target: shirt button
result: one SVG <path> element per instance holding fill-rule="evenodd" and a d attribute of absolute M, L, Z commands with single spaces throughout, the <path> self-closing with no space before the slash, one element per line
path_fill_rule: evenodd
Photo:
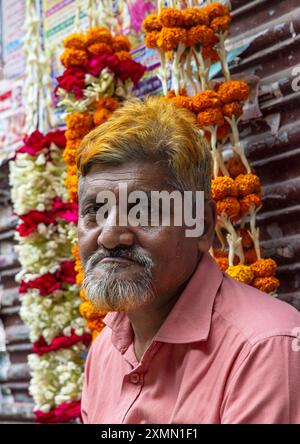
<path fill-rule="evenodd" d="M 140 378 L 141 379 L 139 374 L 138 373 L 134 373 L 130 375 L 130 381 L 134 384 L 138 384 L 140 382 Z"/>

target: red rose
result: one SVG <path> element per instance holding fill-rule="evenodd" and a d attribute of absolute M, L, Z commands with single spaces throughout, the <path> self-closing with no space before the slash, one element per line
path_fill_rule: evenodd
<path fill-rule="evenodd" d="M 40 151 L 47 146 L 47 142 L 46 139 L 42 133 L 41 133 L 37 130 L 34 131 L 34 132 L 24 138 L 24 143 L 25 145 L 20 148 L 15 152 L 18 153 L 27 153 L 33 156 L 34 156 Z"/>
<path fill-rule="evenodd" d="M 21 224 L 16 228 L 19 233 L 21 237 L 27 236 L 33 231 L 37 228 L 38 224 L 43 223 L 47 225 L 48 225 L 53 222 L 54 222 L 54 217 L 46 211 L 42 212 L 34 210 L 31 211 L 25 215 L 19 215 L 19 218 L 24 222 Z"/>
<path fill-rule="evenodd" d="M 66 144 L 65 131 L 63 130 L 56 130 L 48 133 L 45 137 L 48 146 L 52 143 L 54 143 L 57 147 L 62 148 L 64 148 Z"/>
<path fill-rule="evenodd" d="M 70 402 L 66 402 L 61 404 L 48 412 L 44 412 L 40 410 L 36 410 L 35 412 L 36 421 L 40 423 L 65 423 L 70 421 L 76 418 L 81 418 L 81 401 L 72 401 Z"/>
<path fill-rule="evenodd" d="M 24 282 L 23 280 L 19 288 L 19 292 L 21 293 L 25 293 L 30 289 L 38 289 L 40 293 L 41 296 L 46 296 L 51 293 L 61 288 L 61 281 L 58 280 L 55 274 L 47 273 L 35 279 L 28 282 Z"/>
<path fill-rule="evenodd" d="M 61 88 L 69 92 L 73 93 L 77 100 L 82 98 L 83 94 L 83 90 L 85 86 L 85 72 L 82 68 L 77 67 L 73 68 L 69 68 L 65 70 L 62 76 L 57 77 L 58 84 L 55 90 L 55 94 L 58 88 Z"/>
<path fill-rule="evenodd" d="M 125 81 L 130 78 L 133 82 L 135 84 L 137 83 L 144 74 L 145 70 L 145 67 L 139 63 L 129 59 L 123 59 L 125 60 L 120 60 L 120 61 L 117 73 L 118 77 L 123 81 Z"/>
<path fill-rule="evenodd" d="M 91 335 L 87 333 L 82 334 L 84 335 L 79 336 L 74 333 L 74 329 L 71 329 L 71 336 L 59 336 L 53 339 L 49 345 L 46 343 L 45 339 L 41 336 L 37 341 L 33 343 L 33 352 L 39 355 L 43 355 L 43 354 L 63 348 L 69 348 L 76 343 L 81 342 L 87 347 L 90 343 L 91 339 Z"/>
<path fill-rule="evenodd" d="M 63 282 L 69 283 L 72 284 L 76 282 L 76 274 L 74 266 L 75 265 L 74 261 L 65 261 L 60 264 L 60 268 L 57 272 L 57 278 Z"/>
<path fill-rule="evenodd" d="M 52 206 L 52 213 L 54 218 L 59 217 L 67 221 L 68 222 L 73 222 L 77 223 L 78 221 L 78 204 L 76 203 L 67 202 L 63 202 L 58 198 L 56 198 L 53 203 Z"/>
<path fill-rule="evenodd" d="M 100 73 L 104 68 L 108 68 L 112 71 L 114 72 L 116 71 L 118 67 L 119 61 L 118 57 L 113 54 L 105 53 L 101 53 L 99 54 L 94 56 L 90 58 L 87 62 L 85 66 L 86 70 L 86 72 L 96 77 L 98 77 Z"/>

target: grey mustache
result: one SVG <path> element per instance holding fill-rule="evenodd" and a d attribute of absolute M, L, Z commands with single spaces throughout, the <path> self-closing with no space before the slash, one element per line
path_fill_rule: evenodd
<path fill-rule="evenodd" d="M 152 259 L 148 256 L 142 251 L 136 250 L 128 250 L 124 249 L 110 250 L 105 250 L 102 248 L 101 250 L 97 250 L 89 259 L 86 265 L 86 271 L 90 271 L 90 269 L 103 259 L 108 258 L 120 257 L 121 258 L 129 259 L 145 267 L 151 268 L 153 264 Z"/>

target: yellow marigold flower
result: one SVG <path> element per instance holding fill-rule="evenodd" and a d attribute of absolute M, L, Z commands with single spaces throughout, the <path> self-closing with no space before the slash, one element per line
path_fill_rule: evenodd
<path fill-rule="evenodd" d="M 250 194 L 240 199 L 241 214 L 246 214 L 250 212 L 251 207 L 260 207 L 262 203 L 261 196 L 257 194 Z"/>
<path fill-rule="evenodd" d="M 228 258 L 226 257 L 215 257 L 215 259 L 218 265 L 221 270 L 221 271 L 225 272 L 228 268 L 229 267 Z"/>
<path fill-rule="evenodd" d="M 106 53 L 112 54 L 113 50 L 112 49 L 108 44 L 104 43 L 94 43 L 87 48 L 89 52 L 90 53 L 94 55 L 105 52 Z"/>
<path fill-rule="evenodd" d="M 102 108 L 106 108 L 111 111 L 113 111 L 117 109 L 119 105 L 118 101 L 115 99 L 111 97 L 101 96 L 98 101 L 93 102 L 93 106 L 95 110 L 98 110 Z"/>
<path fill-rule="evenodd" d="M 110 116 L 111 116 L 112 112 L 105 108 L 95 110 L 93 116 L 94 123 L 96 126 L 100 125 L 106 121 L 107 121 Z"/>
<path fill-rule="evenodd" d="M 251 268 L 256 278 L 257 277 L 266 277 L 273 276 L 275 273 L 277 266 L 276 262 L 272 259 L 270 258 L 266 258 L 268 259 L 260 259 L 251 264 Z"/>
<path fill-rule="evenodd" d="M 253 248 L 253 241 L 249 233 L 249 231 L 245 228 L 240 228 L 239 233 L 239 234 L 242 239 L 242 244 L 243 248 L 248 249 Z"/>
<path fill-rule="evenodd" d="M 117 51 L 119 52 L 115 52 L 115 55 L 121 60 L 129 59 L 132 60 L 132 57 L 130 53 L 126 51 Z"/>
<path fill-rule="evenodd" d="M 160 31 L 162 27 L 159 16 L 156 14 L 149 14 L 143 21 L 142 25 L 142 29 L 146 32 L 156 31 Z"/>
<path fill-rule="evenodd" d="M 198 25 L 208 25 L 209 23 L 209 19 L 208 15 L 204 9 L 205 8 L 198 8 L 194 7 L 196 8 L 187 8 L 182 11 L 183 19 L 183 25 L 187 28 Z"/>
<path fill-rule="evenodd" d="M 158 46 L 158 40 L 160 36 L 160 32 L 158 31 L 150 31 L 152 32 L 148 32 L 145 37 L 145 43 L 146 47 L 151 48 L 157 48 Z"/>
<path fill-rule="evenodd" d="M 244 101 L 248 99 L 250 91 L 250 89 L 247 83 L 242 81 L 233 80 L 233 81 L 224 82 L 217 85 L 217 91 L 220 98 L 224 103 L 227 103 L 240 101 Z"/>
<path fill-rule="evenodd" d="M 211 90 L 204 90 L 204 91 L 197 93 L 193 98 L 193 109 L 195 113 L 198 113 L 205 110 L 209 108 L 221 108 L 222 104 L 217 93 L 215 91 Z"/>
<path fill-rule="evenodd" d="M 223 107 L 223 114 L 228 117 L 231 118 L 233 115 L 237 117 L 241 116 L 243 113 L 243 105 L 238 102 L 230 102 L 232 103 L 225 104 Z"/>
<path fill-rule="evenodd" d="M 231 177 L 235 178 L 239 175 L 242 174 L 246 174 L 246 169 L 244 165 L 239 156 L 234 156 L 226 163 L 226 167 Z"/>
<path fill-rule="evenodd" d="M 72 49 L 84 50 L 86 41 L 85 42 L 85 37 L 83 34 L 75 33 L 70 35 L 65 38 L 63 43 L 65 48 Z"/>
<path fill-rule="evenodd" d="M 186 46 L 190 47 L 194 46 L 198 43 L 205 47 L 211 47 L 215 45 L 218 41 L 218 39 L 215 34 L 213 30 L 207 26 L 203 25 L 197 25 L 187 30 Z"/>
<path fill-rule="evenodd" d="M 218 177 L 212 180 L 211 188 L 212 198 L 215 200 L 221 200 L 229 196 L 234 197 L 238 196 L 237 187 L 233 179 L 229 177 L 224 176 L 222 177 Z"/>
<path fill-rule="evenodd" d="M 184 24 L 184 19 L 182 11 L 174 8 L 163 8 L 161 12 L 160 17 L 159 15 L 160 21 L 163 27 L 172 28 L 174 27 L 179 28 L 183 26 Z"/>
<path fill-rule="evenodd" d="M 131 49 L 131 44 L 128 38 L 128 37 L 120 35 L 113 37 L 112 47 L 113 47 L 114 52 L 124 51 L 129 52 Z"/>
<path fill-rule="evenodd" d="M 102 312 L 94 308 L 94 306 L 88 301 L 84 302 L 80 305 L 80 314 L 87 320 L 95 320 L 100 318 L 98 317 L 102 317 L 105 316 L 106 312 L 102 311 Z"/>
<path fill-rule="evenodd" d="M 224 120 L 223 115 L 221 109 L 217 108 L 210 108 L 206 110 L 201 112 L 197 114 L 197 120 L 201 128 L 215 125 L 220 126 L 224 125 Z"/>
<path fill-rule="evenodd" d="M 168 28 L 164 27 L 160 32 L 157 42 L 158 47 L 164 51 L 169 51 L 177 48 L 177 47 L 180 42 L 185 44 L 186 40 L 186 30 L 181 28 Z"/>
<path fill-rule="evenodd" d="M 230 15 L 223 15 L 225 16 L 215 18 L 211 21 L 210 26 L 214 31 L 214 32 L 219 33 L 222 31 L 228 30 L 230 26 L 231 22 L 231 18 Z"/>
<path fill-rule="evenodd" d="M 208 16 L 210 21 L 211 21 L 217 17 L 219 17 L 230 14 L 228 7 L 225 6 L 218 2 L 214 2 L 204 8 L 203 8 L 206 13 Z"/>
<path fill-rule="evenodd" d="M 88 301 L 88 299 L 84 290 L 81 288 L 79 292 L 81 300 L 84 302 Z M 78 285 L 80 285 L 79 283 Z"/>
<path fill-rule="evenodd" d="M 244 197 L 250 194 L 259 194 L 261 191 L 261 186 L 259 177 L 256 175 L 252 174 L 248 173 L 250 174 L 240 174 L 240 175 L 236 177 L 235 181 L 238 191 L 239 195 Z"/>
<path fill-rule="evenodd" d="M 251 285 L 252 282 L 254 278 L 254 276 L 253 272 L 249 266 L 241 264 L 234 266 L 230 266 L 226 271 L 227 274 L 233 278 L 238 281 L 246 284 Z"/>
<path fill-rule="evenodd" d="M 216 50 L 212 49 L 214 48 L 210 46 L 206 47 L 202 47 L 201 50 L 202 55 L 205 61 L 206 60 L 210 59 L 211 63 L 215 63 L 219 61 L 219 56 Z"/>
<path fill-rule="evenodd" d="M 261 277 L 255 278 L 252 285 L 256 288 L 264 292 L 269 293 L 273 292 L 273 291 L 277 290 L 280 285 L 280 281 L 275 277 L 274 276 L 271 276 L 267 277 Z"/>
<path fill-rule="evenodd" d="M 87 60 L 88 58 L 86 51 L 71 48 L 69 49 L 65 49 L 65 51 L 61 54 L 60 59 L 60 60 L 62 64 L 65 68 L 69 68 L 79 66 L 83 66 Z"/>
<path fill-rule="evenodd" d="M 101 26 L 97 27 L 95 27 L 88 30 L 86 34 L 86 46 L 88 47 L 93 44 L 96 43 L 105 43 L 109 45 L 110 46 L 112 46 L 113 38 L 110 31 L 106 28 Z"/>
<path fill-rule="evenodd" d="M 240 211 L 240 204 L 238 200 L 234 197 L 225 197 L 225 198 L 216 202 L 217 212 L 217 214 L 222 215 L 226 215 L 230 217 L 238 216 Z"/>
<path fill-rule="evenodd" d="M 93 126 L 93 122 L 92 115 L 87 112 L 78 112 L 67 115 L 66 122 L 67 128 L 70 129 L 86 128 L 88 130 L 92 128 Z"/>

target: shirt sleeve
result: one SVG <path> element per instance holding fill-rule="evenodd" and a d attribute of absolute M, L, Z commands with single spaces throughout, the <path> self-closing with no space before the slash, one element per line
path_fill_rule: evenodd
<path fill-rule="evenodd" d="M 221 423 L 226 424 L 293 424 L 300 423 L 300 351 L 297 345 L 297 337 L 280 335 L 262 340 L 252 346 L 228 382 L 225 391 L 221 411 Z"/>
<path fill-rule="evenodd" d="M 91 364 L 94 346 L 95 346 L 95 341 L 91 346 L 88 352 L 87 358 L 85 364 L 84 377 L 84 381 L 82 393 L 81 404 L 81 414 L 82 420 L 84 424 L 88 424 L 89 422 L 88 413 L 89 409 L 88 408 L 89 404 L 88 400 L 89 398 L 88 394 L 89 390 L 89 380 L 91 368 Z"/>

